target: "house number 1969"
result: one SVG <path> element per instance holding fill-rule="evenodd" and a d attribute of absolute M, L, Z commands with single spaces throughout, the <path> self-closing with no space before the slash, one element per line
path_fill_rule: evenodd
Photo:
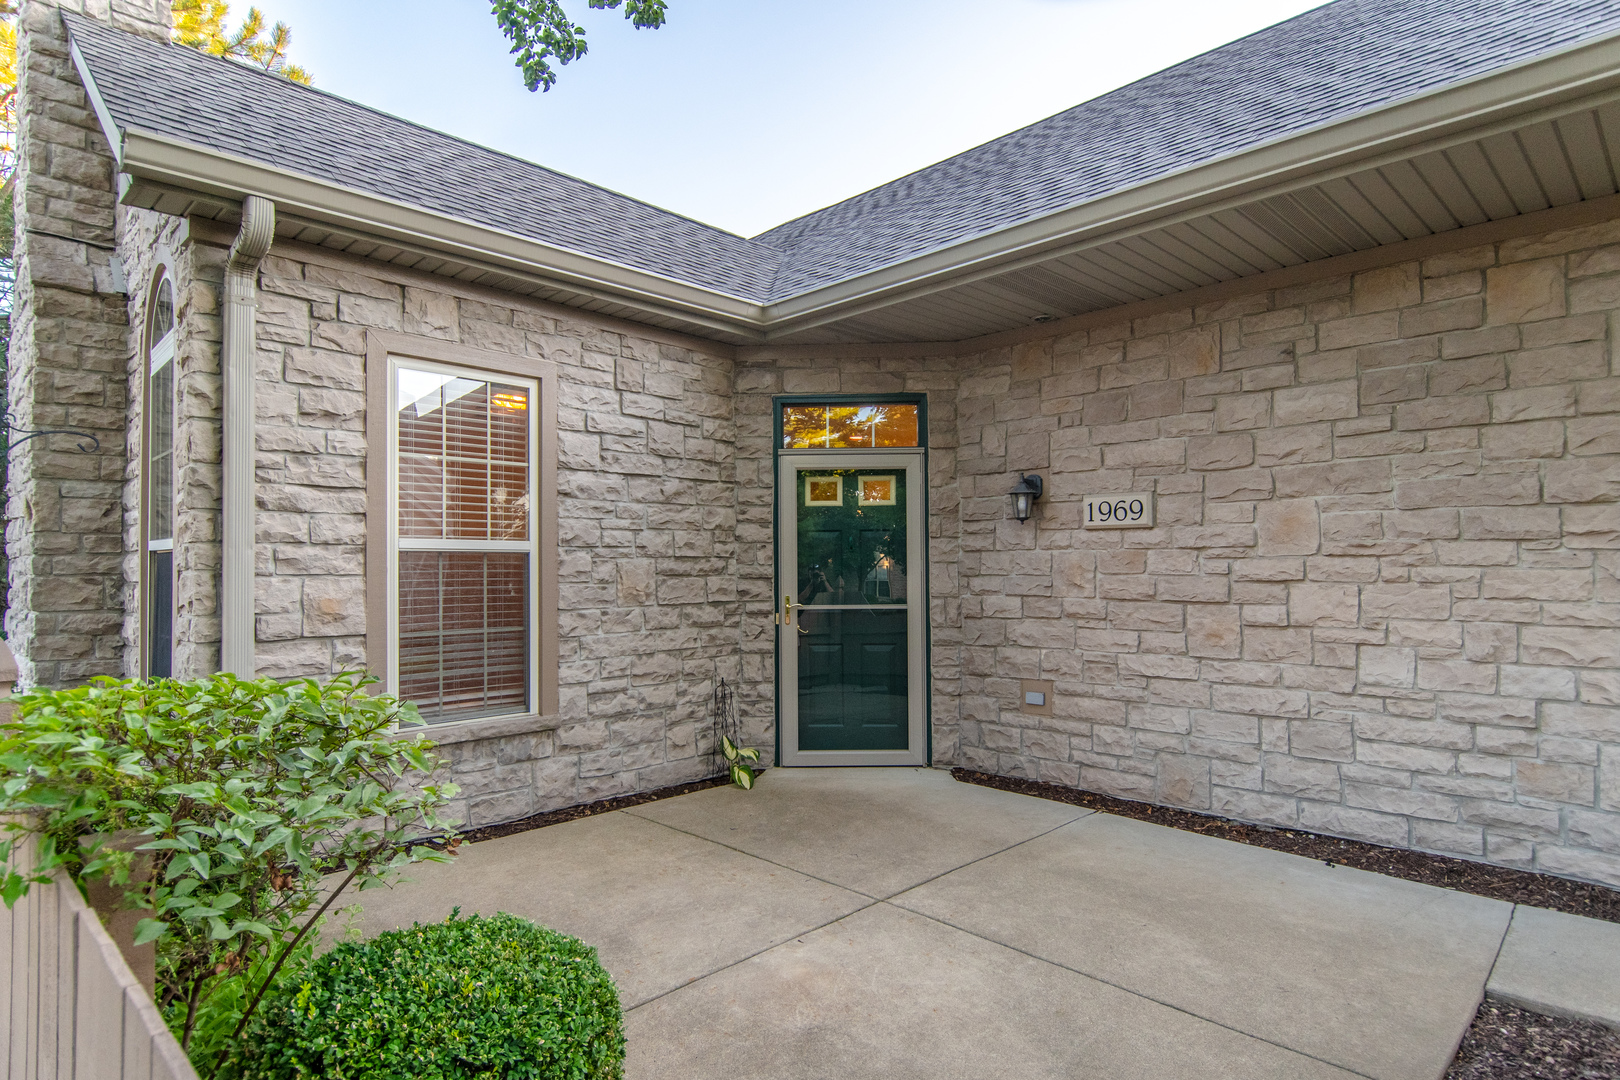
<path fill-rule="evenodd" d="M 1154 526 L 1154 505 L 1152 492 L 1139 493 L 1119 493 L 1084 496 L 1082 509 L 1082 523 L 1084 528 L 1092 529 L 1109 528 L 1150 528 Z"/>

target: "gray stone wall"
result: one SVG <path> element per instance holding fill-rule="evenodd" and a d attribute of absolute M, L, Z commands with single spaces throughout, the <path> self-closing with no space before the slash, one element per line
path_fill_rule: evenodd
<path fill-rule="evenodd" d="M 976 357 L 965 364 L 960 401 L 963 643 L 960 757 L 966 765 L 1265 822 L 1620 884 L 1620 377 L 1620 222 L 1443 254 L 1426 260 L 1106 326 Z M 1156 491 L 1159 527 L 1149 530 L 1081 530 L 1078 509 L 1085 493 Z M 1030 524 L 1010 521 L 1005 491 L 1019 469 L 1046 476 L 1047 494 Z M 1021 712 L 1018 678 L 1055 679 L 1055 717 Z"/>
<path fill-rule="evenodd" d="M 765 748 L 767 761 L 775 750 L 775 613 L 773 394 L 845 394 L 924 393 L 928 399 L 929 589 L 931 708 L 935 760 L 956 761 L 961 636 L 958 400 L 961 360 L 947 357 L 888 358 L 810 357 L 776 360 L 768 355 L 737 364 L 735 387 L 738 433 L 737 445 L 738 589 L 744 604 L 742 627 L 744 734 L 750 744 Z"/>
<path fill-rule="evenodd" d="M 931 698 L 935 763 L 962 764 L 1244 818 L 1620 884 L 1620 222 L 1440 254 L 1424 260 L 1090 328 L 976 356 L 811 356 L 731 351 L 317 248 L 280 241 L 261 270 L 258 330 L 258 662 L 267 676 L 320 676 L 364 665 L 366 543 L 366 333 L 378 329 L 548 360 L 559 368 L 561 709 L 553 722 L 527 734 L 468 740 L 442 728 L 471 825 L 709 774 L 708 707 L 718 678 L 739 687 L 746 742 L 771 750 L 774 708 L 772 395 L 925 391 L 929 400 Z M 110 158 L 69 63 L 54 5 L 34 0 L 23 11 L 17 291 L 11 390 L 21 424 L 96 430 L 102 451 L 82 456 L 58 436 L 15 456 L 6 528 L 14 565 L 11 631 L 25 683 L 66 683 L 137 668 L 142 324 L 155 252 L 169 251 L 178 307 L 177 671 L 204 675 L 218 662 L 220 294 L 228 230 L 114 209 Z M 1153 490 L 1158 527 L 1133 532 L 1080 529 L 1084 494 Z M 168 16 L 158 0 L 81 0 L 91 12 L 161 35 Z M 1048 491 L 1031 523 L 1011 521 L 1006 492 L 1019 470 L 1043 474 Z M 1019 679 L 1054 681 L 1054 716 L 1022 712 Z M 134 290 L 127 297 L 112 258 L 117 243 Z"/>
<path fill-rule="evenodd" d="M 709 706 L 717 679 L 739 680 L 739 645 L 732 364 L 681 339 L 627 333 L 564 309 L 292 244 L 278 243 L 261 269 L 258 329 L 258 661 L 260 674 L 278 677 L 324 675 L 366 664 L 364 582 L 366 551 L 365 351 L 367 330 L 387 330 L 550 361 L 559 369 L 560 711 L 553 728 L 533 733 L 447 744 L 472 825 L 507 820 L 544 809 L 710 776 Z"/>
<path fill-rule="evenodd" d="M 7 634 L 17 653 L 21 685 L 61 685 L 121 671 L 123 609 L 119 497 L 125 470 L 126 366 L 129 341 L 121 274 L 114 262 L 115 228 L 112 159 L 68 56 L 66 38 L 56 5 L 35 0 L 23 6 L 19 18 L 18 164 L 16 178 L 16 286 L 9 357 L 9 398 L 12 415 L 22 429 L 71 428 L 99 436 L 99 451 L 80 454 L 78 438 L 58 435 L 33 440 L 11 457 L 5 528 L 11 570 Z"/>

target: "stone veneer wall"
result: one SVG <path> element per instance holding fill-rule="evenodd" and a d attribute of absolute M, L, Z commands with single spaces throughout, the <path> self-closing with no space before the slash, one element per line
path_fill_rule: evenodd
<path fill-rule="evenodd" d="M 365 666 L 365 593 L 365 359 L 367 330 L 375 328 L 551 361 L 559 371 L 558 462 L 560 561 L 560 712 L 553 729 L 462 742 L 454 726 L 441 729 L 471 825 L 508 820 L 546 809 L 711 775 L 710 704 L 717 679 L 738 682 L 739 662 L 732 364 L 683 338 L 625 333 L 567 309 L 278 241 L 261 269 L 258 328 L 258 661 L 260 674 L 276 677 L 320 675 Z M 207 507 L 215 513 L 218 492 L 208 491 Z"/>
<path fill-rule="evenodd" d="M 19 14 L 18 166 L 16 176 L 16 276 L 9 368 L 9 406 L 22 429 L 67 428 L 92 432 L 101 439 L 98 452 L 80 454 L 75 436 L 52 436 L 33 440 L 12 459 L 6 514 L 6 542 L 11 561 L 7 633 L 17 650 L 21 685 L 75 683 L 100 674 L 118 674 L 122 668 L 123 580 L 119 505 L 126 467 L 124 440 L 128 404 L 124 374 L 130 347 L 123 284 L 113 258 L 116 239 L 112 158 L 70 59 L 59 6 L 103 18 L 134 32 L 166 35 L 168 8 L 161 0 L 27 0 Z"/>
<path fill-rule="evenodd" d="M 364 667 L 365 353 L 369 328 L 544 358 L 559 368 L 560 616 L 562 644 L 559 716 L 538 731 L 486 739 L 458 727 L 439 729 L 464 796 L 461 812 L 472 825 L 511 819 L 539 810 L 693 779 L 713 772 L 708 714 L 717 679 L 740 680 L 730 351 L 655 331 L 624 333 L 625 323 L 280 241 L 261 270 L 258 327 L 258 662 L 261 675 L 315 676 Z M 196 677 L 218 668 L 220 298 L 231 228 L 114 206 L 113 162 L 69 59 L 58 6 L 166 38 L 169 7 L 161 0 L 31 0 L 23 10 L 18 289 L 11 369 L 14 408 L 24 426 L 81 426 L 102 435 L 100 454 L 79 455 L 59 436 L 15 458 L 7 534 L 14 558 L 11 632 L 27 682 L 68 686 L 98 674 L 135 674 L 140 670 L 141 448 L 149 291 L 160 260 L 173 276 L 177 312 L 176 673 Z"/>
<path fill-rule="evenodd" d="M 761 359 L 738 362 L 736 372 L 737 451 L 738 591 L 745 604 L 742 635 L 745 717 L 744 736 L 770 760 L 775 744 L 775 649 L 774 520 L 773 394 L 925 393 L 928 400 L 928 526 L 931 711 L 935 760 L 956 761 L 961 625 L 959 565 L 958 408 L 959 358 L 922 356 L 910 358 L 866 359 L 839 358 Z"/>
<path fill-rule="evenodd" d="M 930 566 L 934 758 L 1241 817 L 1620 883 L 1620 222 L 1503 243 L 1090 329 L 964 359 L 904 348 L 888 359 L 726 359 L 730 350 L 282 241 L 260 274 L 258 660 L 268 676 L 321 675 L 364 664 L 365 336 L 373 328 L 542 357 L 560 367 L 561 693 L 555 727 L 520 735 L 447 742 L 473 825 L 706 774 L 708 701 L 718 677 L 740 684 L 747 741 L 769 748 L 773 707 L 771 396 L 776 393 L 927 391 L 930 410 Z M 217 664 L 219 303 L 227 230 L 113 209 L 110 160 L 69 65 L 52 5 L 34 0 L 24 12 L 18 285 L 12 399 L 24 425 L 72 424 L 103 432 L 102 454 L 82 458 L 59 438 L 18 458 L 8 520 L 24 680 L 63 683 L 134 667 L 139 477 L 124 463 L 139 445 L 140 333 L 154 252 L 170 249 L 180 320 L 178 671 L 204 673 Z M 1158 493 L 1157 529 L 1106 533 L 1077 527 L 1083 493 L 1148 489 Z M 1005 492 L 1017 470 L 1041 471 L 1049 485 L 1034 522 L 1010 522 Z M 1054 679 L 1055 716 L 1021 713 L 1017 679 Z M 120 20 L 157 31 L 160 0 L 119 0 Z M 114 231 L 136 279 L 124 297 L 111 261 Z"/>
<path fill-rule="evenodd" d="M 966 360 L 960 398 L 962 680 L 960 757 L 941 760 L 1232 816 L 1620 883 L 1620 226 L 1620 222 L 1446 253 L 1425 260 L 1122 322 Z M 1078 511 L 1084 493 L 1155 490 L 1159 525 L 1151 530 L 1082 531 Z M 1027 526 L 1008 520 L 1006 488 L 1018 469 L 1044 474 L 1048 493 Z M 1055 679 L 1055 717 L 1020 712 L 1018 678 Z"/>

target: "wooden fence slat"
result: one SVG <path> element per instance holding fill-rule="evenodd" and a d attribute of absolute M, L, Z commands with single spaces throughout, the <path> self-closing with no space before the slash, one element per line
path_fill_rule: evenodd
<path fill-rule="evenodd" d="M 0 1080 L 199 1080 L 143 984 L 133 972 L 96 913 L 60 870 L 51 884 L 35 885 L 10 911 L 0 909 L 0 1024 Z M 22 872 L 32 867 L 32 843 L 17 853 L 17 868 Z"/>
<path fill-rule="evenodd" d="M 172 1034 L 152 1039 L 152 1080 L 197 1080 L 197 1074 Z"/>
<path fill-rule="evenodd" d="M 8 1035 L 16 1030 L 11 1025 L 13 1017 L 12 1009 L 16 999 L 12 989 L 13 979 L 15 975 L 14 948 L 18 938 L 17 912 L 15 906 L 0 910 L 0 934 L 4 935 L 0 942 L 0 1017 L 6 1019 Z M 21 1075 L 12 1067 L 11 1050 L 14 1038 L 8 1037 L 4 1053 L 0 1055 L 0 1065 L 6 1080 L 22 1080 Z"/>
<path fill-rule="evenodd" d="M 43 962 L 41 941 L 44 925 L 49 922 L 52 905 L 37 885 L 30 889 L 31 915 L 27 945 L 27 982 L 25 992 L 28 997 L 28 1045 L 24 1068 L 26 1077 L 33 1080 L 41 1075 L 41 1047 L 43 1015 L 46 1011 L 42 991 L 41 969 Z"/>
<path fill-rule="evenodd" d="M 8 1018 L 9 1041 L 7 1057 L 10 1073 L 17 1080 L 25 1080 L 31 1012 L 28 994 L 28 940 L 33 924 L 32 908 L 37 899 L 32 889 L 29 895 L 19 899 L 12 912 L 12 933 L 8 951 L 10 982 L 12 990 Z M 31 865 L 30 853 L 26 850 L 18 856 L 19 871 L 26 872 Z"/>
<path fill-rule="evenodd" d="M 60 1080 L 75 1080 L 75 1055 L 76 1015 L 75 1004 L 78 955 L 78 937 L 74 925 L 73 907 L 68 898 L 69 888 L 54 886 L 53 890 L 58 928 L 58 950 L 56 960 L 58 983 L 55 1007 L 57 1018 L 57 1074 Z"/>
<path fill-rule="evenodd" d="M 33 966 L 37 973 L 36 1011 L 38 1015 L 36 1052 L 36 1065 L 30 1076 L 39 1080 L 58 1080 L 60 1073 L 54 1050 L 58 1042 L 58 1028 L 61 1018 L 55 1006 L 58 999 L 58 978 L 57 961 L 59 953 L 58 941 L 62 930 L 57 914 L 60 909 L 59 897 L 42 892 L 37 906 L 40 913 L 37 932 L 36 950 L 39 957 Z"/>
<path fill-rule="evenodd" d="M 76 1080 L 121 1080 L 122 1065 L 123 993 L 113 966 L 107 963 L 95 931 L 102 929 L 94 912 L 86 907 L 76 911 L 79 942 L 75 1010 L 75 1056 Z"/>
<path fill-rule="evenodd" d="M 138 1006 L 139 997 L 146 996 L 137 991 L 126 990 L 124 994 L 124 1018 L 122 1056 L 122 1080 L 150 1080 L 152 1068 L 151 1053 L 152 1033 L 143 1022 Z"/>

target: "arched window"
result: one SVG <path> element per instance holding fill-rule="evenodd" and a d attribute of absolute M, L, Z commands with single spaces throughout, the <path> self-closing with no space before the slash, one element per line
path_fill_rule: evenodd
<path fill-rule="evenodd" d="M 174 520 L 175 342 L 174 290 L 166 277 L 157 286 L 148 328 L 149 358 L 146 391 L 147 420 L 142 472 L 146 491 L 145 513 L 144 666 L 147 677 L 170 677 L 173 672 L 174 581 Z"/>

